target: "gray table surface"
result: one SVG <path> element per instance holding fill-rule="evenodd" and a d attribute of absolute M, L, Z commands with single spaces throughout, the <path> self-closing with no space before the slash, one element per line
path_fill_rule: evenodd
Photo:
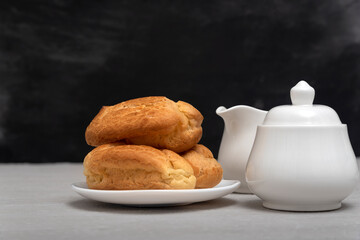
<path fill-rule="evenodd" d="M 344 201 L 341 209 L 335 211 L 308 213 L 285 212 L 271 210 L 263 208 L 260 200 L 255 195 L 232 194 L 219 199 L 185 206 L 158 208 L 137 208 L 91 201 L 84 198 L 71 190 L 71 183 L 80 181 L 84 181 L 81 164 L 62 163 L 62 164 L 0 164 L 0 239 L 28 239 L 94 239 L 98 240 L 111 239 L 244 239 L 360 239 L 360 186 Z"/>

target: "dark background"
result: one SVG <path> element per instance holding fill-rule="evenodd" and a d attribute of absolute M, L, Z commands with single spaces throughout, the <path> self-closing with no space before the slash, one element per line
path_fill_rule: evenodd
<path fill-rule="evenodd" d="M 0 6 L 0 162 L 34 162 L 81 161 L 90 149 L 84 139 L 85 128 L 103 105 L 112 105 L 131 98 L 154 95 L 162 95 L 174 100 L 181 100 L 189 102 L 201 111 L 204 116 L 202 143 L 207 146 L 217 155 L 223 129 L 223 120 L 214 113 L 219 105 L 229 106 L 244 104 L 267 110 L 275 106 L 290 103 L 289 89 L 301 79 L 307 80 L 316 90 L 315 103 L 327 105 L 335 109 L 343 122 L 347 123 L 355 154 L 360 155 L 360 32 L 360 1 L 331 0 L 321 1 L 306 0 L 302 1 L 268 0 L 146 1 L 94 1 L 36 0 L 30 1 L 1 1 Z"/>

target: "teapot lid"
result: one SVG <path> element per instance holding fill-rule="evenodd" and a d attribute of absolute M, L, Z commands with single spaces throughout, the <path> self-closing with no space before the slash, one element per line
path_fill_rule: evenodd
<path fill-rule="evenodd" d="M 285 105 L 272 108 L 268 113 L 265 118 L 263 125 L 285 125 L 289 126 L 298 125 L 317 125 L 340 125 L 342 124 L 336 112 L 331 108 L 327 106 L 321 105 L 313 105 L 313 101 L 315 96 L 315 90 L 305 81 L 300 81 L 291 89 L 290 94 L 292 105 Z"/>

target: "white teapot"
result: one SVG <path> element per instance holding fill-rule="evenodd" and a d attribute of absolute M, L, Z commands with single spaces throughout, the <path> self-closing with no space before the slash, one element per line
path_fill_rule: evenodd
<path fill-rule="evenodd" d="M 258 117 L 258 121 L 254 121 L 256 132 L 255 139 L 246 136 L 238 137 L 252 145 L 248 159 L 241 159 L 247 162 L 246 173 L 246 181 L 250 191 L 262 199 L 265 207 L 273 209 L 296 211 L 320 211 L 337 209 L 341 207 L 341 201 L 351 193 L 359 180 L 359 174 L 355 156 L 349 139 L 346 125 L 342 124 L 337 114 L 332 108 L 321 105 L 313 105 L 315 90 L 304 81 L 300 81 L 296 86 L 291 89 L 291 94 L 292 105 L 279 106 L 272 109 L 264 115 Z M 226 169 L 231 168 L 231 161 L 221 154 L 223 143 L 220 144 L 219 159 L 224 168 L 224 177 L 227 178 Z M 237 117 L 250 119 L 246 113 Z M 230 144 L 236 149 L 237 142 Z M 243 173 L 238 172 L 242 179 Z"/>

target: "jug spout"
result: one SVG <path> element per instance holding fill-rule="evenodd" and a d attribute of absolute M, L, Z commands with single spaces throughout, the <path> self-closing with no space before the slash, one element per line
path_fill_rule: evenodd
<path fill-rule="evenodd" d="M 216 114 L 223 118 L 224 121 L 228 118 L 230 117 L 232 111 L 230 110 L 232 109 L 228 109 L 223 106 L 221 106 L 216 109 Z"/>
<path fill-rule="evenodd" d="M 236 108 L 230 108 L 228 109 L 223 106 L 221 106 L 216 109 L 216 114 L 222 118 L 225 124 L 225 128 L 226 130 L 230 130 L 232 124 L 231 123 L 232 121 L 236 119 Z"/>

